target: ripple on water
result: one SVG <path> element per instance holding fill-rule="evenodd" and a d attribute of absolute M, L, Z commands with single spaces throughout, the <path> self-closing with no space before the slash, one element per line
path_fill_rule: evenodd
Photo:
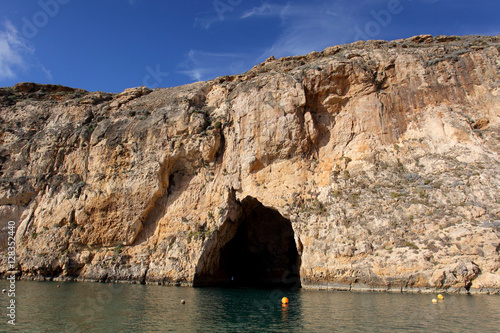
<path fill-rule="evenodd" d="M 500 325 L 500 296 L 484 296 L 445 295 L 445 299 L 435 304 L 430 301 L 436 295 L 405 294 L 267 290 L 204 288 L 200 289 L 120 284 L 84 283 L 58 283 L 62 286 L 57 289 L 57 283 L 18 281 L 16 287 L 16 327 L 7 327 L 7 317 L 0 325 L 0 331 L 19 332 L 165 332 L 169 331 L 188 332 L 240 332 L 259 331 L 282 332 L 443 332 L 497 332 Z M 7 306 L 8 298 L 6 294 L 1 294 L 2 306 Z M 281 299 L 285 295 L 290 301 L 289 306 L 282 306 Z M 6 287 L 6 281 L 0 281 L 0 288 Z M 185 304 L 180 304 L 181 299 L 185 299 Z"/>

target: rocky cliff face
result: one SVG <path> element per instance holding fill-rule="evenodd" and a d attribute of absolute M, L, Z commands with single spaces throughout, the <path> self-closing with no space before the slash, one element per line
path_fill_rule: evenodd
<path fill-rule="evenodd" d="M 7 253 L 7 221 L 16 221 L 17 271 L 25 278 L 61 278 L 102 281 L 119 280 L 182 285 L 270 285 L 369 290 L 496 292 L 500 289 L 500 72 L 500 37 L 443 37 L 420 36 L 391 42 L 372 41 L 332 47 L 304 56 L 268 60 L 243 74 L 167 89 L 132 88 L 116 95 L 49 85 L 21 84 L 0 90 L 0 250 Z M 8 270 L 6 256 L 1 256 L 1 273 Z"/>

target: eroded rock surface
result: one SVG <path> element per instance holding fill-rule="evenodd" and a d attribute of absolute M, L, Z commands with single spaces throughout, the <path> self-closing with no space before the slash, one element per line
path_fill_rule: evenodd
<path fill-rule="evenodd" d="M 61 278 L 102 281 L 120 280 L 167 284 L 192 284 L 195 276 L 213 271 L 220 263 L 221 251 L 238 233 L 231 223 L 242 220 L 242 201 L 252 200 L 275 212 L 292 225 L 302 287 L 412 291 L 440 290 L 491 293 L 500 290 L 500 167 L 500 37 L 443 37 L 419 36 L 405 40 L 357 42 L 302 56 L 271 59 L 243 74 L 167 89 L 131 88 L 118 95 L 27 83 L 0 89 L 0 251 L 7 253 L 7 221 L 17 221 L 17 271 L 25 278 Z M 0 272 L 9 270 L 5 256 L 0 257 Z M 253 241 L 245 251 L 258 251 L 257 241 Z M 276 231 L 277 245 L 287 232 Z"/>

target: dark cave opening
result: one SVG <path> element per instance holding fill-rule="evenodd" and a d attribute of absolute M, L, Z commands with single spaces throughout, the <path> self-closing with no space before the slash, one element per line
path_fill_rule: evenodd
<path fill-rule="evenodd" d="M 207 246 L 205 255 L 201 259 L 194 280 L 194 286 L 210 286 L 244 288 L 300 288 L 300 256 L 297 250 L 292 227 L 290 221 L 282 216 L 278 211 L 265 207 L 256 199 L 247 196 L 238 206 L 239 210 L 236 220 L 228 220 L 221 227 L 219 231 L 220 236 Z"/>

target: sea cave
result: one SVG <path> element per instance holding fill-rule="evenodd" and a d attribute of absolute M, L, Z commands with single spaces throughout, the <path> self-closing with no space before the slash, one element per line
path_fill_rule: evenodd
<path fill-rule="evenodd" d="M 195 287 L 210 286 L 237 288 L 300 288 L 300 267 L 301 259 L 297 249 L 291 222 L 275 210 L 264 206 L 256 198 L 248 197 L 240 202 L 236 201 L 233 207 L 233 212 L 219 229 L 216 234 L 207 244 L 198 264 L 193 284 Z"/>

